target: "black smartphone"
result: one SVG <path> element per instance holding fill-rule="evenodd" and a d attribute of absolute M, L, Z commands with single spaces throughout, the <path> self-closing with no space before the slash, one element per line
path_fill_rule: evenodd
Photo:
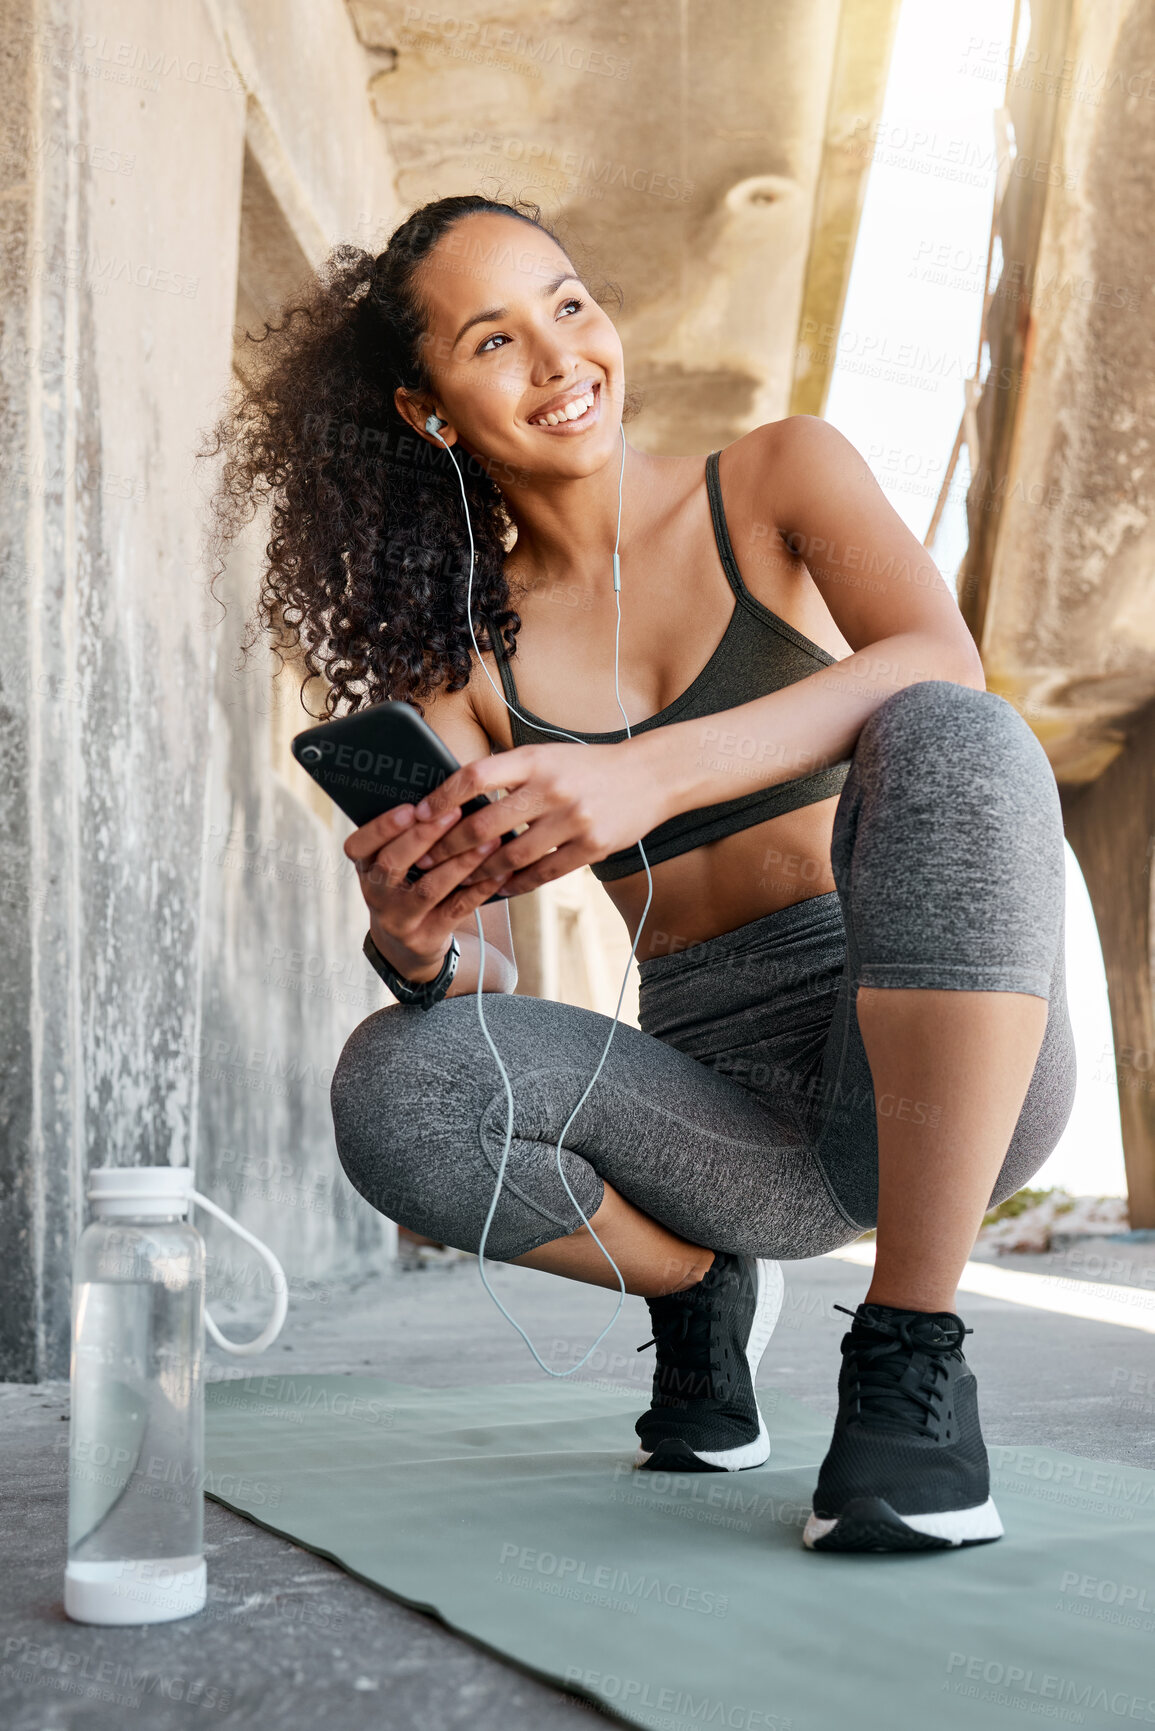
<path fill-rule="evenodd" d="M 462 766 L 413 706 L 403 701 L 385 701 L 338 719 L 316 725 L 293 737 L 292 749 L 295 759 L 358 828 L 396 805 L 415 804 Z M 490 803 L 489 796 L 481 793 L 461 806 L 462 818 Z M 425 874 L 411 866 L 406 881 L 412 883 Z M 520 830 L 510 830 L 500 838 L 510 842 Z M 502 899 L 494 894 L 486 903 Z"/>

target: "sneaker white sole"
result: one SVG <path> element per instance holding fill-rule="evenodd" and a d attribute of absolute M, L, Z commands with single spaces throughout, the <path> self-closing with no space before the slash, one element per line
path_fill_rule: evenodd
<path fill-rule="evenodd" d="M 956 1546 L 992 1541 L 1004 1535 L 1004 1529 L 993 1500 L 989 1496 L 986 1502 L 969 1508 L 920 1514 L 898 1513 L 877 1499 L 861 1499 L 837 1518 L 820 1518 L 811 1513 L 803 1533 L 803 1545 L 814 1550 L 818 1541 L 836 1537 L 840 1523 L 849 1528 L 847 1549 L 891 1549 L 920 1548 L 918 1538 L 937 1542 L 939 1546 Z M 885 1509 L 885 1520 L 880 1522 L 874 1509 L 864 1516 L 857 1511 L 869 1502 Z M 860 1543 L 867 1530 L 877 1542 Z M 903 1532 L 910 1535 L 912 1544 L 903 1544 Z"/>
<path fill-rule="evenodd" d="M 784 1279 L 779 1262 L 755 1258 L 757 1287 L 754 1316 L 745 1352 L 753 1388 L 758 1367 L 780 1315 L 784 1299 Z M 708 1466 L 722 1470 L 741 1470 L 762 1465 L 770 1456 L 770 1443 L 763 1416 L 758 1407 L 759 1435 L 748 1443 L 732 1449 L 719 1451 L 691 1450 L 696 1459 Z M 644 1466 L 652 1457 L 652 1452 L 639 1448 L 634 1459 L 635 1466 Z M 757 1396 L 755 1387 L 755 1404 L 757 1408 Z"/>

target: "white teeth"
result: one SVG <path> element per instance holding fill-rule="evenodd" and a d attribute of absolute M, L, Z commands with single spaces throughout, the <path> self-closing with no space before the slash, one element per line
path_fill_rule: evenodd
<path fill-rule="evenodd" d="M 584 396 L 573 400 L 558 411 L 552 411 L 543 416 L 536 417 L 532 424 L 544 424 L 552 426 L 579 418 L 592 407 L 594 400 L 594 392 L 589 392 Z"/>

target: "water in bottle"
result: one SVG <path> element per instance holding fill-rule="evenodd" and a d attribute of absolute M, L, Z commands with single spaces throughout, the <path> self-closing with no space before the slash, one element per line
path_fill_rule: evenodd
<path fill-rule="evenodd" d="M 95 1217 L 80 1238 L 74 1262 L 68 1561 L 65 1578 L 65 1611 L 75 1620 L 101 1624 L 144 1624 L 192 1615 L 204 1607 L 207 1592 L 203 1545 L 203 1477 L 204 1241 L 187 1218 L 192 1176 L 186 1167 L 98 1169 L 90 1174 L 88 1193 Z"/>

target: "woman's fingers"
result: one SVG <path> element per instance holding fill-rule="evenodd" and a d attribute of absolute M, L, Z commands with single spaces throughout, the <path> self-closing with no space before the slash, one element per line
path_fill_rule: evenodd
<path fill-rule="evenodd" d="M 515 870 L 505 875 L 501 888 L 508 896 L 527 893 L 545 883 L 553 881 L 588 863 L 588 850 L 578 841 L 565 846 L 560 846 L 522 870 Z M 494 883 L 492 878 L 482 878 L 479 882 L 493 893 Z"/>
<path fill-rule="evenodd" d="M 509 832 L 521 833 L 530 826 L 517 809 L 519 802 L 508 797 L 500 802 L 496 801 L 449 826 L 432 841 L 427 851 L 416 862 L 422 870 L 486 841 L 496 839 Z"/>
<path fill-rule="evenodd" d="M 571 842 L 577 843 L 574 816 L 568 812 L 559 812 L 541 818 L 523 834 L 496 849 L 491 858 L 487 855 L 480 869 L 488 876 L 501 872 L 523 871 Z"/>
<path fill-rule="evenodd" d="M 504 874 L 500 879 L 487 878 L 468 886 L 461 886 L 446 897 L 443 905 L 456 927 L 466 916 L 492 896 L 497 888 L 504 886 L 508 874 Z"/>
<path fill-rule="evenodd" d="M 437 819 L 422 823 L 398 814 L 409 808 L 396 808 L 363 826 L 346 839 L 344 850 L 352 860 L 362 880 L 363 893 L 367 893 L 366 886 L 389 890 L 404 882 L 409 870 L 434 842 L 454 825 L 456 808 L 451 808 Z"/>
<path fill-rule="evenodd" d="M 425 902 L 432 908 L 445 901 L 452 892 L 462 887 L 462 882 L 487 855 L 495 851 L 500 844 L 495 840 L 455 855 L 438 866 L 424 871 L 420 877 L 406 887 L 406 893 L 416 898 L 415 905 Z M 492 893 L 492 877 L 486 877 L 477 887 Z M 471 893 L 475 885 L 463 886 Z"/>
<path fill-rule="evenodd" d="M 397 858 L 411 854 L 405 861 L 405 869 L 451 826 L 460 815 L 460 808 L 455 805 L 443 810 L 429 821 L 417 820 L 412 803 L 391 808 L 357 829 L 344 841 L 343 850 L 359 869 L 365 861 L 372 862 L 384 848 L 404 839 L 408 846 L 398 849 Z"/>
<path fill-rule="evenodd" d="M 485 793 L 492 803 L 497 788 L 514 788 L 533 775 L 541 747 L 528 745 L 473 760 L 456 770 L 420 801 L 416 809 L 419 820 L 438 815 L 448 805 L 463 806 L 479 794 Z"/>
<path fill-rule="evenodd" d="M 476 909 L 491 897 L 499 885 L 505 882 L 504 876 L 500 881 L 488 878 L 471 885 L 458 885 L 450 888 L 438 901 L 427 906 L 422 923 L 414 927 L 413 948 L 421 948 L 428 937 L 431 948 L 444 942 L 446 931 L 458 926 Z M 429 926 L 431 931 L 425 932 L 425 921 Z"/>
<path fill-rule="evenodd" d="M 482 849 L 476 849 L 423 874 L 413 882 L 400 884 L 389 897 L 389 929 L 410 949 L 419 952 L 442 945 L 447 933 L 494 892 L 494 879 L 488 878 L 464 887 L 459 880 L 471 871 L 482 856 Z"/>
<path fill-rule="evenodd" d="M 434 840 L 459 822 L 460 810 L 453 805 L 429 821 L 415 820 L 413 808 L 395 808 L 361 827 L 346 839 L 344 850 L 356 867 L 365 901 L 388 933 L 415 955 L 434 954 L 444 947 L 447 934 L 494 894 L 498 881 L 491 875 L 465 885 L 462 880 L 501 845 L 499 835 L 456 854 L 409 882 L 408 873 Z"/>

